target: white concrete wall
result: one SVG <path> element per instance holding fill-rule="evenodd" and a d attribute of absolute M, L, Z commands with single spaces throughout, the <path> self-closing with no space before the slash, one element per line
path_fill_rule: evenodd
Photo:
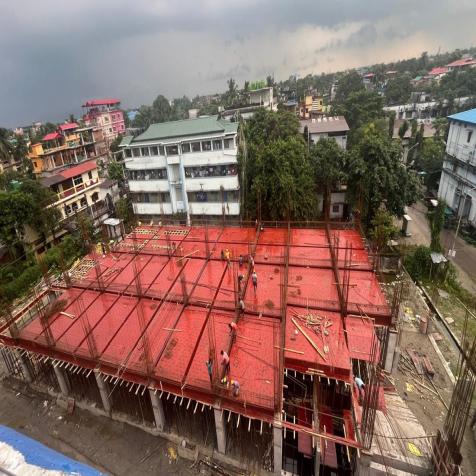
<path fill-rule="evenodd" d="M 128 180 L 129 186 L 129 190 L 132 192 L 165 192 L 169 191 L 169 183 L 167 179 L 161 180 Z"/>
<path fill-rule="evenodd" d="M 146 215 L 155 215 L 168 214 L 172 214 L 172 203 L 133 203 L 133 209 L 135 214 Z"/>
<path fill-rule="evenodd" d="M 233 176 L 213 177 L 209 177 L 187 178 L 185 184 L 186 182 L 186 189 L 188 192 L 199 191 L 218 191 L 222 186 L 226 190 L 238 190 L 239 186 L 238 175 Z"/>

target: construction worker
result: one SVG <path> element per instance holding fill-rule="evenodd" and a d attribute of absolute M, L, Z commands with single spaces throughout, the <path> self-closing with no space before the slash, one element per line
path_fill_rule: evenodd
<path fill-rule="evenodd" d="M 248 259 L 250 266 L 252 270 L 254 269 L 254 265 L 255 265 L 253 257 L 250 254 Z"/>
<path fill-rule="evenodd" d="M 222 249 L 221 252 L 221 260 L 225 260 L 225 250 Z"/>
<path fill-rule="evenodd" d="M 233 321 L 228 324 L 230 330 L 230 334 L 232 339 L 232 343 L 234 343 L 235 339 L 236 339 L 237 325 L 234 321 Z"/>
<path fill-rule="evenodd" d="M 225 258 L 227 262 L 227 265 L 230 266 L 231 264 L 230 260 L 231 258 L 231 254 L 229 249 L 226 249 L 225 252 Z"/>
<path fill-rule="evenodd" d="M 251 278 L 252 276 L 252 281 L 254 289 L 255 294 L 257 290 L 257 274 L 255 270 L 254 269 Z"/>
<path fill-rule="evenodd" d="M 364 389 L 365 391 L 365 385 L 363 381 L 360 377 L 356 376 L 354 379 L 355 384 L 358 390 L 359 396 L 359 403 L 362 403 L 363 395 Z"/>
<path fill-rule="evenodd" d="M 230 373 L 230 358 L 227 353 L 223 350 L 222 349 L 220 353 L 221 355 L 221 364 L 224 368 L 225 376 Z"/>
<path fill-rule="evenodd" d="M 245 310 L 245 304 L 243 300 L 243 299 L 240 298 L 238 305 L 240 312 L 240 314 L 244 314 Z"/>
<path fill-rule="evenodd" d="M 210 357 L 206 363 L 207 369 L 208 376 L 209 374 L 210 383 L 212 386 L 212 376 L 213 364 L 211 359 Z"/>
<path fill-rule="evenodd" d="M 234 397 L 238 397 L 239 395 L 240 390 L 240 386 L 239 382 L 235 379 L 230 381 L 232 382 L 231 383 L 232 393 Z"/>
<path fill-rule="evenodd" d="M 244 260 L 243 255 L 240 254 L 239 257 L 239 267 L 241 268 L 243 264 Z"/>

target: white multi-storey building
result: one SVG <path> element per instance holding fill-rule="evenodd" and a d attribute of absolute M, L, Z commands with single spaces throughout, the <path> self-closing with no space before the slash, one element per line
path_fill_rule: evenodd
<path fill-rule="evenodd" d="M 240 205 L 237 154 L 237 136 L 238 124 L 213 117 L 200 118 L 154 124 L 136 138 L 127 137 L 120 143 L 124 151 L 126 177 L 128 181 L 130 194 L 136 215 L 146 218 L 159 218 L 165 215 L 185 214 L 188 220 L 192 217 L 239 217 Z"/>
<path fill-rule="evenodd" d="M 469 221 L 472 225 L 476 227 L 476 108 L 449 116 L 450 126 L 447 142 L 446 151 L 440 182 L 438 196 L 445 201 L 458 217 Z"/>

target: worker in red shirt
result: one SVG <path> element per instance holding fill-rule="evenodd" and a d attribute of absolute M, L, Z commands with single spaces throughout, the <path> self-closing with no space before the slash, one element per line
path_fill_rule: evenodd
<path fill-rule="evenodd" d="M 237 328 L 237 324 L 233 321 L 228 324 L 230 330 L 230 334 L 232 339 L 232 343 L 234 343 L 236 338 Z"/>

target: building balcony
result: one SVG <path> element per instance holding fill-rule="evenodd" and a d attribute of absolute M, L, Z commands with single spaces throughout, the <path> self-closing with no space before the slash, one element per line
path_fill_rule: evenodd
<path fill-rule="evenodd" d="M 57 196 L 57 200 L 55 203 L 55 205 L 62 203 L 65 200 L 73 198 L 76 195 L 92 188 L 99 183 L 99 179 L 94 179 L 83 183 L 62 191 L 56 194 Z"/>
<path fill-rule="evenodd" d="M 186 190 L 191 192 L 204 191 L 215 191 L 219 190 L 223 187 L 224 190 L 237 190 L 239 187 L 238 175 L 232 175 L 228 176 L 221 176 L 189 178 L 186 179 Z"/>
<path fill-rule="evenodd" d="M 237 163 L 237 148 L 231 149 L 226 149 L 218 151 L 213 151 L 182 154 L 182 160 L 184 167 L 202 166 L 206 166 L 210 165 L 212 166 L 230 164 Z"/>
<path fill-rule="evenodd" d="M 190 215 L 212 215 L 216 216 L 224 214 L 238 216 L 240 212 L 240 204 L 237 202 L 227 202 L 223 203 L 219 202 L 189 202 L 189 211 Z"/>
<path fill-rule="evenodd" d="M 162 180 L 128 180 L 129 188 L 130 192 L 164 192 L 169 191 L 169 183 L 167 179 Z"/>
<path fill-rule="evenodd" d="M 476 146 L 471 146 L 451 141 L 453 142 L 448 142 L 446 149 L 446 153 L 450 156 L 462 161 L 471 163 L 472 165 L 476 165 Z"/>
<path fill-rule="evenodd" d="M 169 215 L 173 213 L 172 204 L 170 203 L 133 203 L 133 210 L 135 214 L 142 215 Z"/>

